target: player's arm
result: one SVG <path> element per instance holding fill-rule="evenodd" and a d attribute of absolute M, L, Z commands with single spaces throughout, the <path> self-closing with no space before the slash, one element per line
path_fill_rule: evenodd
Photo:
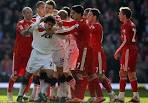
<path fill-rule="evenodd" d="M 116 51 L 114 55 L 114 58 L 117 60 L 120 52 L 122 48 L 123 48 L 127 41 L 126 36 L 125 34 L 124 37 L 124 38 L 122 43 L 118 49 Z"/>
<path fill-rule="evenodd" d="M 69 28 L 65 28 L 57 29 L 55 32 L 55 34 L 62 35 L 66 35 L 70 34 L 73 30 L 78 28 L 79 26 L 80 25 L 77 24 L 73 25 L 73 26 Z"/>
<path fill-rule="evenodd" d="M 32 34 L 35 28 L 39 27 L 40 21 L 36 22 L 32 24 L 29 26 L 28 26 L 21 31 L 21 34 L 24 35 Z"/>
<path fill-rule="evenodd" d="M 21 35 L 27 35 L 32 33 L 30 30 L 31 26 L 29 26 L 27 27 L 19 33 L 23 34 Z"/>

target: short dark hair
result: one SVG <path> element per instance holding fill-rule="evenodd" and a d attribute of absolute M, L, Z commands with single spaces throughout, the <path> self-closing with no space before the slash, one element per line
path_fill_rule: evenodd
<path fill-rule="evenodd" d="M 44 5 L 46 3 L 43 1 L 38 1 L 36 4 L 36 8 L 39 8 L 40 5 Z"/>
<path fill-rule="evenodd" d="M 44 21 L 45 23 L 50 22 L 54 25 L 56 24 L 56 21 L 54 17 L 52 16 L 47 16 Z"/>
<path fill-rule="evenodd" d="M 83 11 L 85 12 L 89 12 L 92 8 L 87 8 Z"/>
<path fill-rule="evenodd" d="M 94 16 L 96 16 L 97 21 L 98 20 L 101 13 L 99 9 L 94 8 L 90 9 L 90 10 Z"/>
<path fill-rule="evenodd" d="M 58 14 L 62 20 L 66 20 L 68 16 L 68 14 L 66 10 L 60 10 L 59 9 Z"/>
<path fill-rule="evenodd" d="M 128 7 L 120 7 L 119 11 L 121 11 L 127 18 L 127 19 L 131 18 L 132 14 L 132 12 L 130 8 Z"/>
<path fill-rule="evenodd" d="M 68 15 L 69 16 L 70 16 L 70 12 L 71 12 L 69 7 L 65 6 L 61 9 L 67 11 Z"/>
<path fill-rule="evenodd" d="M 74 7 L 73 5 L 71 9 L 77 13 L 81 14 L 82 17 L 84 11 L 84 7 L 81 5 L 74 5 Z"/>
<path fill-rule="evenodd" d="M 46 4 L 51 5 L 52 5 L 54 9 L 56 8 L 56 4 L 54 0 L 50 0 L 46 1 Z"/>

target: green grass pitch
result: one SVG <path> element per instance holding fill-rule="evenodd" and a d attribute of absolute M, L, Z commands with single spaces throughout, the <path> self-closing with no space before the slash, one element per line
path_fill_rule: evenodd
<path fill-rule="evenodd" d="M 139 89 L 140 93 L 140 103 L 148 103 L 148 90 L 143 89 Z M 0 89 L 0 103 L 9 103 L 7 98 L 7 94 L 6 96 L 7 92 L 6 89 Z M 126 92 L 126 96 L 125 100 L 126 102 L 130 100 L 132 96 L 132 95 L 131 91 L 127 90 Z M 17 96 L 18 90 L 19 89 L 14 89 L 13 93 L 14 97 L 14 99 L 15 101 Z M 108 95 L 107 95 L 106 91 L 103 91 L 104 95 L 106 99 L 107 100 L 103 103 L 108 103 L 109 101 Z M 89 98 L 89 94 L 90 93 L 86 92 L 85 96 L 85 100 L 86 102 Z M 119 91 L 115 90 L 115 93 L 118 94 L 118 92 Z"/>

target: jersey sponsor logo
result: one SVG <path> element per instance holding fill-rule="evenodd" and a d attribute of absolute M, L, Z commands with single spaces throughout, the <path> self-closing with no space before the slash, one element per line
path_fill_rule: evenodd
<path fill-rule="evenodd" d="M 50 38 L 48 39 L 52 38 L 53 34 L 51 34 L 45 33 L 41 35 L 41 37 L 48 38 Z"/>

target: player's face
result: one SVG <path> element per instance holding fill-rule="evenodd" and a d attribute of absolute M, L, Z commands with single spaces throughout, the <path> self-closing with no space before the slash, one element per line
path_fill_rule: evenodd
<path fill-rule="evenodd" d="M 53 6 L 51 5 L 46 4 L 45 8 L 46 14 L 52 14 L 54 10 Z"/>
<path fill-rule="evenodd" d="M 87 19 L 88 13 L 87 11 L 84 11 L 83 16 L 84 19 Z"/>
<path fill-rule="evenodd" d="M 44 25 L 46 29 L 50 29 L 55 25 L 50 22 L 46 22 Z"/>
<path fill-rule="evenodd" d="M 24 18 L 28 20 L 31 20 L 33 15 L 33 13 L 31 9 L 26 9 L 23 14 Z"/>
<path fill-rule="evenodd" d="M 87 19 L 89 22 L 93 22 L 92 21 L 94 17 L 93 13 L 91 11 L 88 13 Z"/>
<path fill-rule="evenodd" d="M 45 4 L 41 4 L 37 9 L 37 11 L 40 17 L 41 15 L 43 17 L 45 14 Z"/>
<path fill-rule="evenodd" d="M 118 15 L 120 21 L 123 22 L 125 17 L 125 14 L 124 16 L 121 10 Z"/>
<path fill-rule="evenodd" d="M 72 19 L 77 20 L 78 16 L 78 13 L 73 10 L 72 9 L 70 14 Z"/>

